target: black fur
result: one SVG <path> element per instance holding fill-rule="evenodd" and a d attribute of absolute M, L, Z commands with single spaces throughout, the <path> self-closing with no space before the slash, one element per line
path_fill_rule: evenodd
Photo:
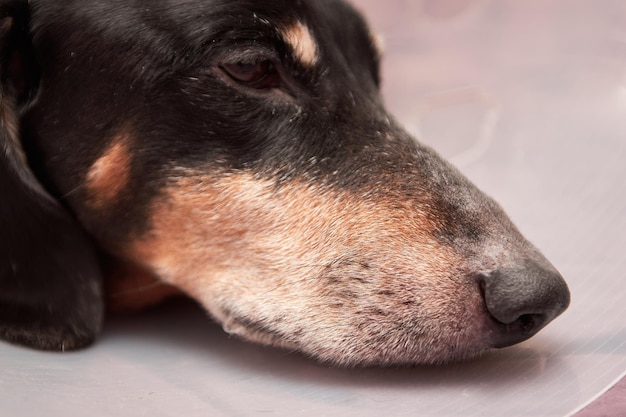
<path fill-rule="evenodd" d="M 37 72 L 30 48 L 30 35 L 28 31 L 28 11 L 25 2 L 2 2 L 0 6 L 1 105 L 0 110 L 0 191 L 3 201 L 0 205 L 0 337 L 15 343 L 51 350 L 69 350 L 79 348 L 91 343 L 101 327 L 103 312 L 100 270 L 92 243 L 78 224 L 57 201 L 42 188 L 27 164 L 19 142 L 17 113 L 28 98 L 27 84 L 36 80 L 28 78 Z"/>

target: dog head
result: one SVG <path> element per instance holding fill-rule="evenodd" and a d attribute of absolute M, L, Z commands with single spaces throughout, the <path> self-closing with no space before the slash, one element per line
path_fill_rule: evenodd
<path fill-rule="evenodd" d="M 198 300 L 231 333 L 257 342 L 299 350 L 325 361 L 341 364 L 435 363 L 470 357 L 489 348 L 506 346 L 529 338 L 565 309 L 570 301 L 567 287 L 554 267 L 522 236 L 499 207 L 433 151 L 413 140 L 385 110 L 380 98 L 379 52 L 371 32 L 358 14 L 342 1 L 152 1 L 143 6 L 128 1 L 2 1 L 3 146 L 27 157 L 2 162 L 15 174 L 0 181 L 23 196 L 38 188 L 36 207 L 48 201 L 67 218 L 68 233 L 57 234 L 83 249 L 92 247 L 81 230 L 87 233 L 97 251 L 116 264 L 132 265 L 132 270 L 151 275 Z M 33 202 L 6 198 L 2 213 L 13 234 L 32 227 L 33 217 L 24 206 Z M 48 286 L 82 288 L 59 272 Z M 98 267 L 79 273 L 93 287 L 99 286 Z M 43 297 L 30 272 L 23 277 L 24 288 Z M 0 285 L 8 286 L 16 278 L 1 265 Z M 131 292 L 126 301 L 140 303 L 140 294 Z M 83 263 L 97 265 L 91 256 L 79 255 Z M 45 303 L 59 303 L 53 293 Z M 70 266 L 77 256 L 63 258 Z"/>

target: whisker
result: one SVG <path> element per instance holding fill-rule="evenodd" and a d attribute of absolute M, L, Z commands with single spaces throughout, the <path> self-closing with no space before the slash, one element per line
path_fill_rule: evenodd
<path fill-rule="evenodd" d="M 125 296 L 131 294 L 135 294 L 151 290 L 157 288 L 161 286 L 168 285 L 164 282 L 158 281 L 147 285 L 121 291 L 110 294 L 110 297 L 115 298 Z"/>
<path fill-rule="evenodd" d="M 83 189 L 87 186 L 87 182 L 83 182 L 72 189 L 68 191 L 68 192 L 61 196 L 62 199 L 64 199 L 71 196 L 72 195 Z"/>

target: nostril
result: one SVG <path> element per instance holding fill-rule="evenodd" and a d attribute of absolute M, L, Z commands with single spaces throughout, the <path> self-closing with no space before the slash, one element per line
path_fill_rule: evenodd
<path fill-rule="evenodd" d="M 493 335 L 492 344 L 493 348 L 501 348 L 513 345 L 521 342 L 531 337 L 539 331 L 547 322 L 545 316 L 531 314 L 527 314 L 521 316 L 516 320 L 511 323 L 505 324 L 498 322 L 494 323 L 497 330 Z"/>
<path fill-rule="evenodd" d="M 517 320 L 520 332 L 531 334 L 529 333 L 533 333 L 536 328 L 544 321 L 542 315 L 524 314 Z"/>
<path fill-rule="evenodd" d="M 502 348 L 519 343 L 533 336 L 546 322 L 544 315 L 530 313 L 522 314 L 513 319 L 509 317 L 510 313 L 502 313 L 500 304 L 494 307 L 494 303 L 488 302 L 485 281 L 480 281 L 480 289 L 488 312 L 491 316 L 492 320 L 490 335 L 492 348 Z M 493 298 L 493 293 L 488 296 Z"/>

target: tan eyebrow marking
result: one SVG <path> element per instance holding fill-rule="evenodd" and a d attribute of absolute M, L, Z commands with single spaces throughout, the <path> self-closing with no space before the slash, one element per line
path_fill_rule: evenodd
<path fill-rule="evenodd" d="M 370 32 L 370 41 L 379 58 L 384 54 L 385 46 L 385 41 L 384 37 L 380 33 L 374 32 Z"/>
<path fill-rule="evenodd" d="M 128 148 L 131 135 L 126 132 L 122 132 L 112 139 L 111 144 L 89 169 L 86 178 L 86 185 L 89 195 L 89 203 L 94 207 L 102 208 L 117 198 L 120 192 L 124 189 L 128 182 L 131 157 Z"/>
<path fill-rule="evenodd" d="M 282 35 L 284 40 L 292 49 L 296 57 L 305 65 L 314 65 L 318 59 L 318 46 L 308 27 L 301 22 L 298 22 L 282 31 Z"/>

